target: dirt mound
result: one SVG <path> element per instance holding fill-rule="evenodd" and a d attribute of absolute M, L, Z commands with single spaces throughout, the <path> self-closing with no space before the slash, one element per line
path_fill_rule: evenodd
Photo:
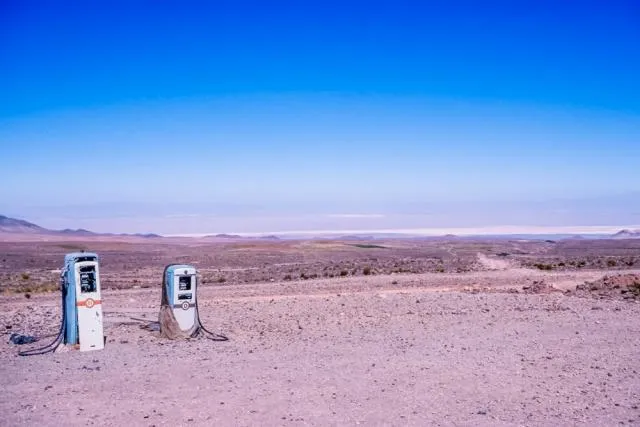
<path fill-rule="evenodd" d="M 548 294 L 554 292 L 561 292 L 555 288 L 551 285 L 546 283 L 543 279 L 539 281 L 534 281 L 531 285 L 523 286 L 523 292 L 526 294 Z"/>
<path fill-rule="evenodd" d="M 632 274 L 607 275 L 598 280 L 591 282 L 586 282 L 576 287 L 575 291 L 569 291 L 568 294 L 572 294 L 578 296 L 589 296 L 601 299 L 613 299 L 636 300 L 640 300 L 640 275 L 631 273 Z"/>

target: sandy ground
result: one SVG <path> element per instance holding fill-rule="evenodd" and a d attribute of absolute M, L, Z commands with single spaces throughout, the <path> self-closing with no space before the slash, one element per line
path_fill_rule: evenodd
<path fill-rule="evenodd" d="M 106 349 L 87 353 L 73 351 L 30 357 L 16 356 L 21 347 L 8 343 L 9 332 L 51 334 L 59 322 L 59 294 L 0 297 L 0 327 L 4 334 L 0 344 L 1 425 L 308 425 L 463 425 L 467 426 L 604 425 L 640 424 L 640 303 L 575 297 L 556 292 L 542 295 L 507 292 L 541 280 L 558 288 L 567 289 L 602 276 L 603 271 L 553 272 L 511 269 L 506 264 L 489 262 L 496 271 L 456 274 L 400 275 L 202 287 L 199 293 L 202 320 L 208 328 L 228 335 L 230 342 L 215 342 L 204 339 L 182 342 L 163 341 L 130 317 L 156 319 L 160 296 L 159 288 L 104 291 Z"/>

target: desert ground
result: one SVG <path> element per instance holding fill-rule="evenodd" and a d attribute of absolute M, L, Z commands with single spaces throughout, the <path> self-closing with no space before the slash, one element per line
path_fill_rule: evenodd
<path fill-rule="evenodd" d="M 323 425 L 456 425 L 475 426 L 640 425 L 640 240 L 588 240 L 539 241 L 444 239 L 266 241 L 187 239 L 124 239 L 0 242 L 0 384 L 4 392 L 0 401 L 1 425 Z M 14 345 L 8 340 L 12 333 L 42 336 L 55 333 L 60 320 L 58 276 L 64 254 L 76 250 L 96 251 L 100 256 L 106 348 L 95 352 L 66 351 L 23 358 L 17 352 L 46 343 L 50 338 L 31 345 Z M 201 319 L 207 328 L 230 337 L 225 343 L 203 339 L 176 341 L 162 340 L 154 326 L 160 301 L 160 284 L 163 266 L 174 262 L 192 263 L 199 269 L 200 283 L 198 294 Z"/>

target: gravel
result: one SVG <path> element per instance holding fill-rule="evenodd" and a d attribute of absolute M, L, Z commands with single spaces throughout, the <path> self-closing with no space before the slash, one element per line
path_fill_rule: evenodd
<path fill-rule="evenodd" d="M 574 286 L 604 275 L 598 272 L 564 274 L 517 270 L 466 274 L 401 275 L 213 287 L 203 287 L 200 292 L 201 317 L 207 328 L 226 334 L 231 341 L 166 341 L 131 317 L 156 320 L 160 296 L 159 289 L 104 291 L 106 349 L 94 352 L 68 351 L 33 357 L 17 357 L 20 347 L 9 343 L 10 333 L 41 334 L 55 332 L 59 319 L 58 294 L 0 297 L 0 383 L 6 396 L 0 400 L 3 425 L 317 425 L 485 425 L 498 426 L 640 424 L 640 322 L 640 303 L 628 300 L 580 298 L 559 292 L 525 293 L 522 289 L 536 282 L 558 287 Z M 497 289 L 514 292 L 484 292 Z"/>

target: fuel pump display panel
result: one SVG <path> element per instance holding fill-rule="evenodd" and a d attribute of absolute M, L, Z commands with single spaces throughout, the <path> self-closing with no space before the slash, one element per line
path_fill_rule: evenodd
<path fill-rule="evenodd" d="M 82 293 L 89 293 L 96 292 L 97 288 L 95 266 L 85 266 L 79 268 L 80 276 L 80 287 Z"/>
<path fill-rule="evenodd" d="M 180 276 L 179 279 L 179 291 L 186 291 L 191 290 L 191 276 Z"/>

